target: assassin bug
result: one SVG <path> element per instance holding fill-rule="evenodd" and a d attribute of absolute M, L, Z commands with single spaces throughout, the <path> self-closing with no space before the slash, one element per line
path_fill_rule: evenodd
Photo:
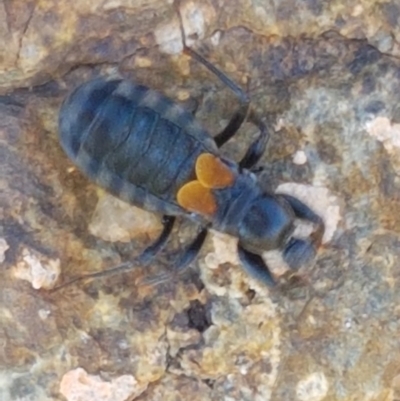
<path fill-rule="evenodd" d="M 264 152 L 269 138 L 268 126 L 261 120 L 250 106 L 250 100 L 246 93 L 221 71 L 185 44 L 181 20 L 184 52 L 202 64 L 232 90 L 240 100 L 240 106 L 223 131 L 213 137 L 197 122 L 192 114 L 165 96 L 147 87 L 121 79 L 99 78 L 82 84 L 67 97 L 61 108 L 59 119 L 59 132 L 61 145 L 68 156 L 90 179 L 116 196 L 132 204 L 148 210 L 164 214 L 164 227 L 158 239 L 137 258 L 137 264 L 147 264 L 166 244 L 177 216 L 187 218 L 199 223 L 202 229 L 177 260 L 174 267 L 177 271 L 181 271 L 191 263 L 203 245 L 209 227 L 227 233 L 238 238 L 238 253 L 243 267 L 249 274 L 265 284 L 274 285 L 275 280 L 268 267 L 260 255 L 265 251 L 280 249 L 286 262 L 291 268 L 296 269 L 313 258 L 320 243 L 324 230 L 322 219 L 298 199 L 288 195 L 279 195 L 265 190 L 252 171 Z M 221 156 L 219 148 L 232 138 L 246 119 L 259 129 L 259 135 L 249 148 L 240 162 L 236 163 Z M 316 227 L 314 233 L 307 239 L 292 237 L 296 218 L 311 221 Z M 102 276 L 132 269 L 132 263 L 101 272 L 82 276 L 78 278 Z"/>

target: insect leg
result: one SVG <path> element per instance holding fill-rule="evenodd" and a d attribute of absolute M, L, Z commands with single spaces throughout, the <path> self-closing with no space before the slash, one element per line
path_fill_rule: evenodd
<path fill-rule="evenodd" d="M 240 102 L 239 108 L 233 116 L 224 130 L 215 136 L 214 139 L 218 147 L 221 146 L 234 136 L 247 117 L 248 117 L 249 122 L 253 123 L 260 131 L 259 135 L 256 140 L 252 143 L 242 160 L 239 163 L 240 167 L 248 169 L 252 168 L 259 160 L 264 152 L 269 139 L 269 132 L 266 124 L 258 117 L 254 111 L 250 109 L 250 99 L 246 93 L 226 75 L 198 53 L 188 47 L 184 44 L 184 52 L 202 64 L 213 73 L 236 94 Z"/>
<path fill-rule="evenodd" d="M 280 194 L 277 196 L 284 198 L 288 202 L 295 214 L 296 218 L 307 220 L 311 222 L 316 225 L 316 230 L 312 235 L 313 241 L 317 247 L 321 244 L 322 238 L 325 230 L 325 226 L 322 218 L 318 215 L 306 205 L 298 199 L 290 195 L 284 194 Z"/>
<path fill-rule="evenodd" d="M 155 255 L 162 250 L 166 243 L 171 233 L 176 218 L 173 216 L 163 216 L 163 230 L 155 242 L 145 249 L 142 253 L 138 258 L 138 263 L 144 265 L 148 264 Z"/>
<path fill-rule="evenodd" d="M 309 263 L 316 257 L 316 249 L 314 243 L 311 239 L 291 238 L 289 242 L 285 247 L 283 251 L 283 259 L 291 269 L 296 270 Z"/>
<path fill-rule="evenodd" d="M 173 269 L 179 274 L 186 270 L 196 257 L 200 251 L 201 247 L 202 247 L 207 236 L 208 228 L 203 228 L 197 235 L 196 237 L 183 252 L 178 260 L 174 264 Z"/>
<path fill-rule="evenodd" d="M 186 45 L 185 34 L 183 26 L 182 17 L 179 10 L 179 0 L 175 0 L 174 5 L 178 15 L 183 45 L 183 52 L 191 57 L 207 68 L 211 72 L 215 75 L 227 86 L 235 93 L 239 100 L 240 106 L 224 129 L 213 138 L 219 148 L 221 146 L 233 137 L 247 117 L 250 106 L 250 100 L 247 94 L 243 90 L 243 89 L 234 82 L 225 74 L 202 56 L 198 53 Z"/>
<path fill-rule="evenodd" d="M 244 270 L 251 276 L 266 285 L 271 286 L 275 286 L 275 281 L 268 267 L 264 261 L 259 255 L 252 253 L 242 248 L 239 243 L 238 250 L 238 254 L 243 266 Z"/>
<path fill-rule="evenodd" d="M 186 249 L 182 251 L 181 256 L 172 264 L 173 271 L 154 276 L 155 277 L 146 278 L 141 281 L 142 284 L 147 285 L 157 285 L 164 282 L 176 277 L 181 274 L 187 269 L 198 254 L 206 238 L 208 230 L 207 228 L 203 228 L 197 235 L 195 239 L 189 244 Z"/>
<path fill-rule="evenodd" d="M 203 228 L 197 235 L 196 237 L 190 244 L 183 252 L 180 257 L 174 265 L 173 267 L 176 272 L 180 273 L 186 269 L 197 256 L 206 238 L 208 232 L 208 228 Z"/>
<path fill-rule="evenodd" d="M 319 216 L 306 205 L 295 197 L 284 194 L 279 194 L 278 196 L 286 200 L 294 211 L 296 217 L 300 219 L 308 220 L 316 225 L 316 230 L 311 234 L 310 239 L 292 238 L 286 246 L 283 252 L 283 256 L 285 260 L 292 269 L 297 269 L 312 260 L 316 254 L 316 250 L 321 244 L 325 228 L 322 218 Z"/>
<path fill-rule="evenodd" d="M 175 220 L 175 216 L 163 216 L 163 230 L 155 242 L 145 249 L 137 259 L 133 261 L 129 261 L 105 270 L 97 272 L 82 275 L 74 278 L 69 281 L 54 288 L 52 291 L 56 291 L 78 281 L 91 278 L 101 278 L 115 275 L 130 271 L 136 267 L 142 266 L 148 264 L 158 252 L 160 252 L 165 245 L 173 228 Z"/>
<path fill-rule="evenodd" d="M 219 148 L 220 147 L 235 135 L 238 130 L 245 120 L 249 112 L 250 106 L 250 100 L 247 94 L 235 83 L 226 75 L 202 56 L 184 44 L 184 52 L 203 65 L 214 74 L 235 93 L 239 100 L 240 104 L 239 108 L 235 113 L 225 128 L 213 138 Z"/>
<path fill-rule="evenodd" d="M 230 139 L 234 136 L 241 126 L 245 120 L 247 116 L 249 109 L 249 103 L 241 104 L 239 108 L 231 118 L 231 119 L 225 128 L 221 132 L 214 136 L 214 140 L 219 148 L 226 143 Z"/>
<path fill-rule="evenodd" d="M 244 169 L 252 169 L 257 163 L 263 154 L 265 150 L 270 136 L 268 128 L 266 124 L 251 110 L 248 118 L 249 122 L 252 122 L 261 131 L 255 141 L 251 144 L 246 153 L 242 159 L 239 163 L 239 166 Z"/>
<path fill-rule="evenodd" d="M 179 9 L 180 0 L 175 0 L 173 4 L 177 12 L 179 21 L 183 46 L 183 52 L 190 56 L 206 67 L 207 69 L 215 75 L 236 94 L 240 102 L 240 106 L 238 110 L 233 116 L 224 130 L 215 136 L 214 139 L 218 147 L 222 146 L 226 142 L 235 135 L 235 134 L 245 120 L 249 113 L 249 121 L 259 128 L 260 132 L 259 136 L 252 144 L 239 164 L 241 168 L 251 169 L 259 160 L 265 150 L 269 137 L 269 133 L 267 127 L 254 112 L 250 108 L 250 100 L 247 94 L 234 82 L 225 74 L 202 56 L 186 45 L 185 35 L 182 18 Z"/>

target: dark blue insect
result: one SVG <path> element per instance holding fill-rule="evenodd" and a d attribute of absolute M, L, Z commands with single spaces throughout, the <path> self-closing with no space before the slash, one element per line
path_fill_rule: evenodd
<path fill-rule="evenodd" d="M 138 262 L 145 264 L 160 251 L 168 240 L 176 217 L 181 216 L 196 221 L 202 228 L 198 235 L 177 260 L 174 267 L 179 271 L 188 266 L 198 253 L 210 227 L 238 238 L 238 252 L 244 269 L 251 275 L 262 282 L 272 286 L 276 282 L 260 255 L 267 250 L 280 249 L 289 266 L 296 269 L 314 257 L 324 231 L 322 219 L 296 198 L 286 195 L 277 195 L 265 190 L 251 171 L 262 156 L 269 138 L 268 128 L 250 107 L 250 102 L 246 94 L 224 74 L 201 56 L 185 46 L 185 51 L 215 74 L 236 93 L 240 101 L 240 106 L 223 131 L 214 137 L 202 128 L 191 113 L 161 94 L 144 86 L 120 79 L 100 78 L 87 82 L 80 86 L 67 97 L 62 106 L 59 121 L 59 134 L 62 147 L 72 161 L 94 182 L 125 201 L 148 210 L 164 214 L 164 228 L 159 238 L 139 257 Z M 234 135 L 246 119 L 258 127 L 260 132 L 239 164 L 221 157 L 219 148 Z M 308 240 L 292 237 L 295 219 L 305 219 L 315 224 L 316 230 Z M 106 275 L 117 267 L 91 276 Z"/>

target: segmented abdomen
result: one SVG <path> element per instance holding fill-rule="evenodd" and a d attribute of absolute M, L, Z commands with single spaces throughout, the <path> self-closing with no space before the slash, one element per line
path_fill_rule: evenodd
<path fill-rule="evenodd" d="M 60 137 L 62 146 L 68 155 L 81 170 L 99 185 L 131 203 L 147 209 L 170 214 L 179 214 L 183 212 L 176 202 L 176 194 L 180 187 L 192 178 L 194 165 L 198 155 L 205 152 L 217 152 L 214 141 L 194 119 L 192 115 L 164 96 L 143 86 L 120 80 L 97 79 L 81 85 L 67 98 L 62 107 L 60 115 Z"/>

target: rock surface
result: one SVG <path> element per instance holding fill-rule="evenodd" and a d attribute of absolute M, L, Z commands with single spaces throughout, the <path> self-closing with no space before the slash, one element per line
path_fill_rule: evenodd
<path fill-rule="evenodd" d="M 182 55 L 178 21 L 171 3 L 159 0 L 81 1 L 29 0 L 23 3 L 6 1 L 0 7 L 0 400 L 141 400 L 223 400 L 394 401 L 400 398 L 400 221 L 400 6 L 397 1 L 350 0 L 345 2 L 283 0 L 279 2 L 251 0 L 182 1 L 181 11 L 189 43 L 249 91 L 255 109 L 275 125 L 270 145 L 261 162 L 260 179 L 273 186 L 303 197 L 323 215 L 329 229 L 313 266 L 299 273 L 298 280 L 277 289 L 268 289 L 244 275 L 238 263 L 233 239 L 212 233 L 192 271 L 179 280 L 169 280 L 155 286 L 144 285 L 147 279 L 167 271 L 171 259 L 166 254 L 149 266 L 104 279 L 81 281 L 53 293 L 48 289 L 86 272 L 99 271 L 133 258 L 156 236 L 160 220 L 136 210 L 130 226 L 130 211 L 87 181 L 62 152 L 57 139 L 58 110 L 63 99 L 74 86 L 101 73 L 119 75 L 158 89 L 176 101 L 198 105 L 196 116 L 213 134 L 219 132 L 238 105 L 234 95 L 200 65 Z M 254 127 L 246 123 L 239 135 L 223 148 L 224 154 L 239 160 L 254 135 Z M 196 228 L 186 223 L 177 229 L 168 248 L 171 255 L 194 235 Z"/>

